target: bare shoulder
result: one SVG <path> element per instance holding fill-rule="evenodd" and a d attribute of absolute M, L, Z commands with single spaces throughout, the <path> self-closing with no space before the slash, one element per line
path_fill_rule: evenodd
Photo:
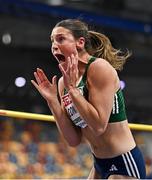
<path fill-rule="evenodd" d="M 119 80 L 117 73 L 117 71 L 113 68 L 111 64 L 105 60 L 100 58 L 98 58 L 89 66 L 88 73 L 88 80 L 92 82 L 94 85 L 94 83 L 99 84 L 97 83 L 102 84 L 107 83 L 107 82 L 115 84 L 116 87 Z"/>
<path fill-rule="evenodd" d="M 97 75 L 97 71 L 100 75 L 101 72 L 103 76 L 107 74 L 115 76 L 117 76 L 117 72 L 116 71 L 112 66 L 110 63 L 103 59 L 99 58 L 98 58 L 92 63 L 91 64 L 88 70 L 88 73 L 90 73 L 90 75 L 94 73 Z"/>

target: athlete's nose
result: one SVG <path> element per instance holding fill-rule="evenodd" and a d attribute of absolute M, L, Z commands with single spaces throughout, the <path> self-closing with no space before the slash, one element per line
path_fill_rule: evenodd
<path fill-rule="evenodd" d="M 53 43 L 52 46 L 52 52 L 57 52 L 59 49 L 56 43 Z"/>

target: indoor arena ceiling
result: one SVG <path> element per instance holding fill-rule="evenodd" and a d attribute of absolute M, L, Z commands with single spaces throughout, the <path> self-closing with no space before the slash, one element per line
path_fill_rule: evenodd
<path fill-rule="evenodd" d="M 12 46 L 22 45 L 23 46 L 31 46 L 48 47 L 48 34 L 51 28 L 59 19 L 64 18 L 82 18 L 89 23 L 94 26 L 101 28 L 115 43 L 117 45 L 121 47 L 122 45 L 127 48 L 132 49 L 136 55 L 140 58 L 143 54 L 147 59 L 151 59 L 152 55 L 151 47 L 152 45 L 152 25 L 151 21 L 152 13 L 152 0 L 114 0 L 110 1 L 104 0 L 0 0 L 0 34 L 2 37 L 9 32 L 12 36 Z M 21 33 L 23 34 L 21 37 Z"/>
<path fill-rule="evenodd" d="M 9 80 L 12 76 L 14 68 L 16 72 L 15 68 L 22 71 L 24 70 L 28 75 L 26 76 L 33 76 L 29 73 L 34 71 L 28 68 L 31 66 L 35 68 L 35 64 L 39 62 L 42 64 L 47 57 L 50 46 L 49 35 L 52 28 L 59 20 L 69 18 L 80 18 L 84 20 L 96 30 L 105 33 L 111 40 L 115 47 L 132 50 L 134 62 L 133 60 L 130 66 L 123 71 L 124 74 L 129 76 L 133 79 L 127 81 L 131 88 L 130 92 L 133 94 L 128 94 L 128 96 L 139 99 L 141 104 L 149 101 L 149 106 L 152 106 L 152 93 L 152 78 L 151 72 L 152 62 L 152 0 L 77 0 L 0 0 L 0 35 L 1 39 L 0 44 L 0 92 L 4 93 L 0 97 L 3 97 L 6 91 L 2 86 L 4 83 L 6 88 Z M 42 54 L 37 56 L 37 49 Z M 137 77 L 141 77 L 140 81 L 135 80 Z M 29 49 L 34 54 L 28 54 Z M 52 64 L 51 70 L 56 66 Z M 144 95 L 141 100 L 141 94 L 145 94 Z M 11 91 L 9 87 L 7 91 Z M 140 89 L 141 85 L 143 89 Z M 136 93 L 140 91 L 140 94 Z"/>

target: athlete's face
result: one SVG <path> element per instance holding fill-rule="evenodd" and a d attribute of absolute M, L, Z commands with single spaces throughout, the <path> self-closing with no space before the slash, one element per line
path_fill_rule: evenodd
<path fill-rule="evenodd" d="M 72 34 L 69 30 L 62 27 L 58 27 L 54 28 L 51 34 L 50 39 L 51 37 L 52 46 L 51 50 L 53 55 L 57 60 L 57 61 L 63 65 L 66 65 L 67 63 L 67 58 L 73 54 L 76 55 L 77 51 L 76 44 L 77 42 Z"/>

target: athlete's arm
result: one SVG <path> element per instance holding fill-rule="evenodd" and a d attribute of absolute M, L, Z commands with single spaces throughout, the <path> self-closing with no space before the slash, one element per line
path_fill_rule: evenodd
<path fill-rule="evenodd" d="M 101 134 L 105 131 L 111 113 L 113 102 L 114 96 L 116 89 L 116 81 L 117 77 L 116 72 L 109 63 L 104 60 L 98 59 L 89 66 L 87 78 L 89 94 L 89 101 L 86 101 L 85 99 L 76 88 L 71 88 L 69 91 L 70 97 L 71 95 L 72 100 L 80 114 L 87 123 L 90 128 L 97 136 Z"/>
<path fill-rule="evenodd" d="M 66 112 L 63 104 L 61 100 L 60 104 L 61 102 L 60 108 L 57 102 L 56 106 L 48 103 L 51 109 L 55 119 L 56 119 L 56 123 L 59 130 L 66 140 L 70 146 L 76 146 L 80 144 L 82 136 L 81 129 L 73 125 L 72 121 L 69 118 Z M 58 87 L 59 91 L 59 92 L 60 100 L 62 95 L 63 89 L 63 80 L 64 79 L 60 78 Z"/>
<path fill-rule="evenodd" d="M 79 129 L 79 131 L 74 128 L 71 122 L 68 118 L 58 99 L 57 94 L 57 88 L 56 77 L 55 75 L 52 79 L 52 82 L 49 81 L 42 69 L 38 68 L 37 69 L 35 73 L 34 71 L 34 75 L 36 80 L 31 80 L 32 83 L 39 92 L 47 102 L 50 109 L 56 121 L 56 123 L 59 129 L 62 133 L 69 144 L 69 145 L 74 146 L 78 145 L 80 143 L 81 139 L 81 134 Z"/>

